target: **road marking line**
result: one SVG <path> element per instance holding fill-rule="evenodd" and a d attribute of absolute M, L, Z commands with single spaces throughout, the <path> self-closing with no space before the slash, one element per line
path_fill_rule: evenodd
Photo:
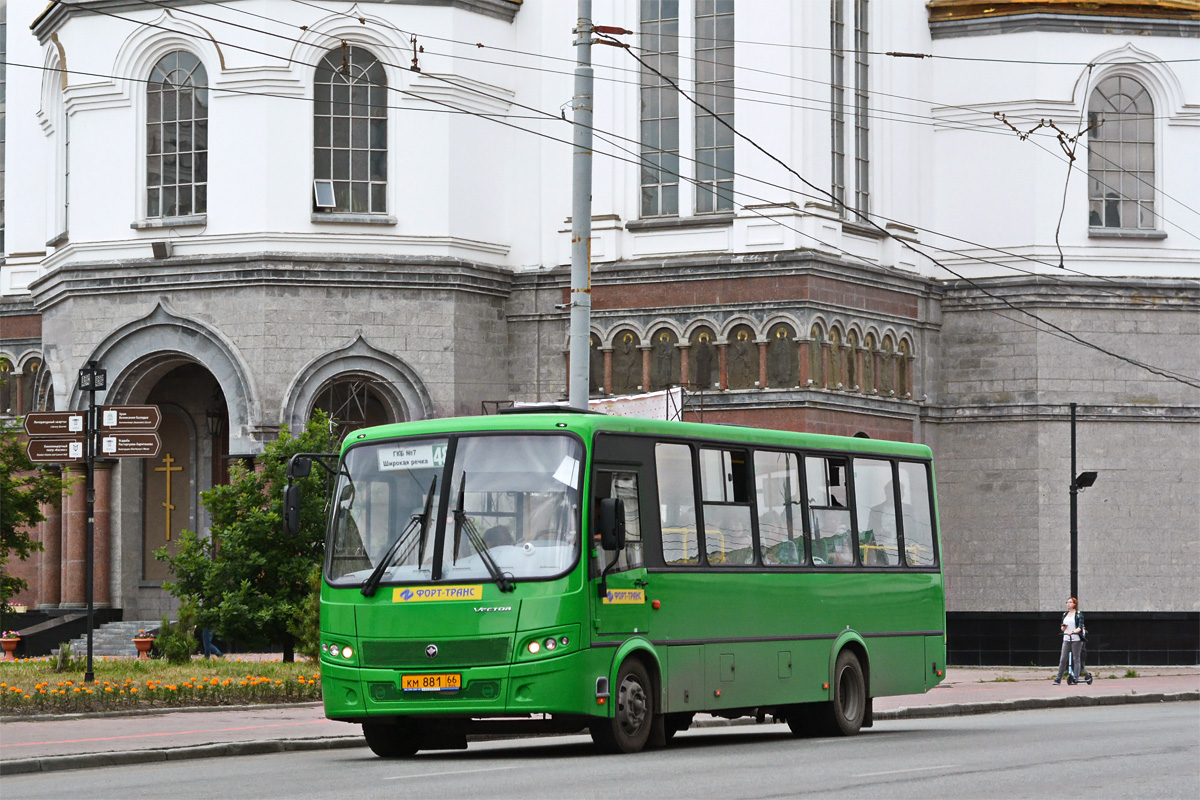
<path fill-rule="evenodd" d="M 452 775 L 508 770 L 521 768 L 518 766 L 503 766 L 501 767 L 486 768 L 443 772 L 436 772 L 408 775 L 403 775 L 384 778 L 384 780 L 392 780 L 431 777 L 440 777 Z"/>
<path fill-rule="evenodd" d="M 857 776 L 861 778 L 900 774 L 905 773 L 946 769 L 953 769 L 958 767 L 958 765 L 942 765 L 922 768 L 913 768 L 861 774 Z"/>

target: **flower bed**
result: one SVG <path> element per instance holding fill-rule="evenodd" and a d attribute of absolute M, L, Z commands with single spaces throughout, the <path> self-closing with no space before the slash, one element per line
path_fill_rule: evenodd
<path fill-rule="evenodd" d="M 173 665 L 157 660 L 102 658 L 93 662 L 94 682 L 84 682 L 82 670 L 57 672 L 53 659 L 31 659 L 0 665 L 0 715 L 22 715 L 130 710 L 159 708 L 311 702 L 321 699 L 318 668 L 312 663 L 253 662 L 236 660 L 194 661 L 189 664 Z"/>

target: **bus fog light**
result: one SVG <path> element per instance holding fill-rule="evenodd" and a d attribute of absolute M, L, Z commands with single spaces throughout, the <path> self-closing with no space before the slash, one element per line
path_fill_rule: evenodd
<path fill-rule="evenodd" d="M 528 651 L 532 654 L 537 654 L 541 650 L 541 646 L 539 642 L 535 641 L 530 641 L 527 647 Z"/>
<path fill-rule="evenodd" d="M 569 638 L 566 636 L 562 636 L 560 640 L 560 642 L 563 646 L 567 646 L 569 643 Z"/>
<path fill-rule="evenodd" d="M 331 644 L 328 648 L 329 653 L 336 656 L 339 652 L 339 646 L 335 644 Z"/>
<path fill-rule="evenodd" d="M 557 646 L 557 641 L 553 638 L 549 638 L 544 642 L 544 646 L 547 651 L 554 650 Z"/>
<path fill-rule="evenodd" d="M 348 646 L 342 649 L 342 656 L 348 659 L 353 656 L 353 651 L 351 647 Z"/>

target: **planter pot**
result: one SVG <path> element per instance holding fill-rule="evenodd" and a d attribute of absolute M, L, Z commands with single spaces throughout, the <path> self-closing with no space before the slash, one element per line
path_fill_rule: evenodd
<path fill-rule="evenodd" d="M 15 659 L 14 651 L 21 641 L 19 638 L 12 638 L 10 639 L 0 639 L 0 645 L 3 645 L 4 655 L 3 660 L 14 661 Z"/>
<path fill-rule="evenodd" d="M 149 659 L 149 654 L 155 638 L 149 637 L 144 638 L 133 638 L 132 640 L 138 650 L 138 659 Z"/>

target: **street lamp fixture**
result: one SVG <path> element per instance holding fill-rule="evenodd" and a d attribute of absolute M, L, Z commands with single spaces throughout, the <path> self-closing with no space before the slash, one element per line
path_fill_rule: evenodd
<path fill-rule="evenodd" d="M 215 438 L 220 435 L 222 428 L 222 414 L 220 408 L 221 403 L 218 396 L 215 393 L 206 412 L 206 423 L 208 432 L 211 438 Z"/>
<path fill-rule="evenodd" d="M 1076 477 L 1075 484 L 1076 488 L 1080 490 L 1090 487 L 1095 483 L 1098 473 L 1095 471 L 1086 471 L 1081 473 Z"/>

